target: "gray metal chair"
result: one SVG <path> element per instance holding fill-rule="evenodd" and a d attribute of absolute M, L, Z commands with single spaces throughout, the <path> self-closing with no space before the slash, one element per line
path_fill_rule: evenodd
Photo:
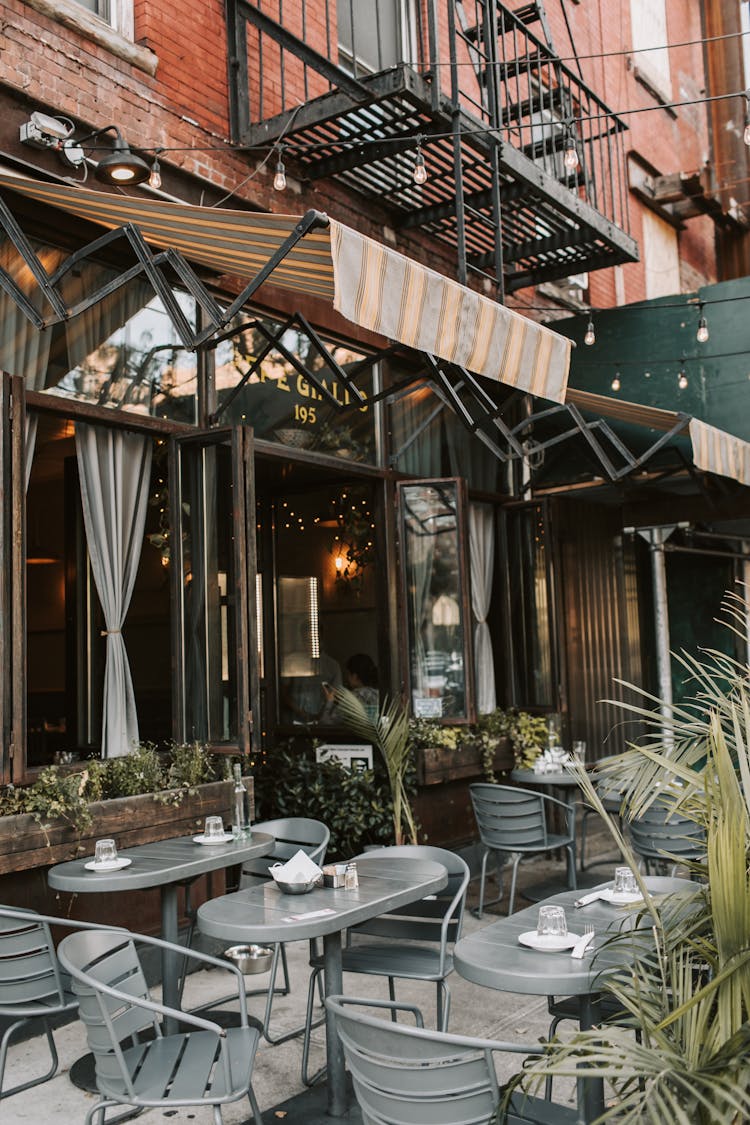
<path fill-rule="evenodd" d="M 623 791 L 614 778 L 599 774 L 599 769 L 608 759 L 601 759 L 593 778 L 595 788 L 598 796 L 606 812 L 617 820 L 622 829 L 621 809 L 623 800 Z M 593 815 L 598 815 L 598 810 L 589 804 L 583 803 L 581 823 L 579 867 L 582 873 L 586 868 L 585 855 L 588 819 Z M 604 860 L 594 860 L 588 866 L 592 866 Z"/>
<path fill-rule="evenodd" d="M 628 822 L 628 831 L 633 849 L 640 858 L 647 875 L 655 868 L 660 869 L 667 867 L 672 876 L 682 864 L 701 859 L 705 854 L 705 833 L 703 827 L 681 814 L 671 811 L 671 805 L 657 798 L 642 815 Z"/>
<path fill-rule="evenodd" d="M 342 950 L 342 968 L 344 972 L 388 977 L 390 1001 L 395 1001 L 395 979 L 421 980 L 436 983 L 436 1020 L 439 1030 L 446 1031 L 450 1013 L 450 992 L 446 979 L 453 970 L 452 945 L 460 938 L 469 876 L 468 866 L 460 856 L 446 849 L 425 845 L 402 845 L 373 849 L 365 853 L 368 859 L 412 858 L 441 863 L 448 870 L 448 883 L 442 891 L 385 915 L 379 916 L 348 930 L 346 947 Z M 310 1035 L 315 984 L 323 969 L 322 957 L 312 957 L 312 971 L 309 984 L 301 1076 L 306 1084 L 312 1084 L 318 1076 L 310 1076 L 308 1070 Z M 382 939 L 378 941 L 357 941 L 361 937 Z"/>
<path fill-rule="evenodd" d="M 86 1028 L 89 1047 L 94 1054 L 99 1097 L 86 1114 L 85 1125 L 95 1120 L 104 1125 L 105 1110 L 114 1106 L 173 1109 L 203 1105 L 212 1107 L 215 1125 L 222 1125 L 222 1106 L 249 1097 L 255 1125 L 263 1125 L 250 1080 L 259 1038 L 258 1030 L 248 1026 L 242 974 L 234 966 L 192 950 L 187 954 L 198 962 L 233 973 L 237 979 L 240 1027 L 226 1029 L 207 1019 L 157 1003 L 150 996 L 135 943 L 183 953 L 182 946 L 122 931 L 90 928 L 64 937 L 57 952 L 61 966 L 70 974 L 79 1004 L 79 1014 Z M 161 1018 L 172 1019 L 189 1030 L 164 1034 Z M 133 1114 L 129 1113 L 108 1120 L 120 1121 Z"/>
<path fill-rule="evenodd" d="M 278 862 L 284 863 L 301 849 L 321 867 L 324 863 L 331 832 L 324 823 L 316 819 L 301 817 L 290 817 L 259 822 L 253 826 L 255 830 L 272 835 L 275 841 L 272 852 L 245 863 L 242 872 L 241 887 L 251 886 L 261 880 L 266 881 L 271 878 L 269 871 L 270 866 Z M 267 994 L 266 1005 L 262 1027 L 263 1036 L 271 1045 L 277 1045 L 303 1033 L 305 1024 L 275 1035 L 271 1030 L 270 1023 L 274 995 L 289 995 L 291 988 L 285 945 L 281 943 L 275 947 L 268 989 L 249 990 L 247 996 Z M 276 983 L 279 961 L 282 967 L 283 984 L 277 988 Z M 317 955 L 317 943 L 311 943 L 310 952 L 311 958 Z"/>
<path fill-rule="evenodd" d="M 543 1054 L 541 1047 L 459 1036 L 386 1021 L 366 1012 L 355 1011 L 353 1006 L 398 1009 L 404 1006 L 341 996 L 327 997 L 326 1006 L 333 1013 L 365 1125 L 484 1125 L 491 1120 L 499 1125 L 520 1125 L 529 1123 L 571 1125 L 581 1120 L 577 1110 L 519 1092 L 513 1095 L 507 1113 L 495 1117 L 500 1095 L 495 1068 L 495 1054 L 501 1052 L 526 1056 Z"/>
<path fill-rule="evenodd" d="M 541 793 L 516 787 L 485 783 L 470 784 L 469 790 L 482 847 L 481 875 L 479 901 L 475 914 L 481 919 L 484 908 L 484 894 L 488 857 L 492 854 L 495 858 L 500 895 L 486 906 L 502 901 L 502 887 L 501 860 L 508 856 L 512 857 L 512 872 L 508 913 L 513 913 L 518 865 L 523 856 L 548 853 L 561 848 L 566 849 L 568 864 L 568 889 L 576 889 L 575 807 Z M 562 833 L 550 832 L 548 824 L 555 810 L 565 815 L 566 830 Z"/>
<path fill-rule="evenodd" d="M 0 1041 L 0 1100 L 49 1080 L 56 1074 L 59 1062 L 50 1022 L 50 1018 L 76 1011 L 77 1001 L 60 970 L 49 926 L 55 919 L 28 911 L 0 906 L 0 1018 L 11 1020 Z M 7 1089 L 2 1088 L 9 1044 L 14 1032 L 35 1020 L 42 1020 L 50 1052 L 52 1065 L 48 1073 Z"/>

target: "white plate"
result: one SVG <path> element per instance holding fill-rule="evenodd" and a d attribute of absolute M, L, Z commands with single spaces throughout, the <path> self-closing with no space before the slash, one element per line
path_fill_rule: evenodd
<path fill-rule="evenodd" d="M 208 837 L 202 834 L 193 837 L 193 842 L 203 845 L 219 845 L 228 843 L 233 841 L 234 838 L 231 832 L 229 833 L 225 832 L 222 836 Z"/>
<path fill-rule="evenodd" d="M 580 935 L 569 932 L 566 936 L 550 935 L 539 935 L 535 930 L 521 933 L 518 938 L 519 943 L 539 951 L 558 952 L 572 948 L 578 940 Z"/>
<path fill-rule="evenodd" d="M 132 862 L 131 858 L 123 857 L 118 857 L 116 860 L 97 863 L 93 860 L 85 863 L 85 869 L 98 873 L 104 873 L 119 870 L 129 866 Z"/>
<path fill-rule="evenodd" d="M 614 905 L 624 905 L 631 904 L 642 901 L 643 897 L 640 891 L 634 892 L 616 892 L 611 888 L 605 888 L 599 894 L 599 898 Z"/>

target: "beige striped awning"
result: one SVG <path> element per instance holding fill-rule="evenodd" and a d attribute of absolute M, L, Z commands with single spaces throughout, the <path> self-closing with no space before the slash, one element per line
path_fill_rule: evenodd
<path fill-rule="evenodd" d="M 673 411 L 626 401 L 569 387 L 565 401 L 597 415 L 614 420 L 631 423 L 666 433 L 674 429 L 679 433 L 688 433 L 691 442 L 693 462 L 697 469 L 733 479 L 744 485 L 750 486 L 750 443 L 729 433 L 693 417 Z"/>
<path fill-rule="evenodd" d="M 558 402 L 564 402 L 572 342 L 556 333 L 332 219 L 327 228 L 311 231 L 291 249 L 272 274 L 274 285 L 330 300 L 340 313 L 355 324 L 513 387 Z M 65 183 L 45 183 L 7 173 L 0 174 L 0 189 L 9 189 L 112 230 L 128 223 L 136 225 L 148 243 L 159 249 L 175 248 L 188 260 L 222 273 L 252 279 L 291 234 L 301 217 L 201 207 L 161 200 L 147 194 L 121 195 Z"/>

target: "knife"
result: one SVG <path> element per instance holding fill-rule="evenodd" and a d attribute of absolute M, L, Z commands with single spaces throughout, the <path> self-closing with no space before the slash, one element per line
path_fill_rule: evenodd
<path fill-rule="evenodd" d="M 590 931 L 579 938 L 572 950 L 571 955 L 572 958 L 582 959 L 585 954 L 588 947 L 595 937 L 594 931 Z"/>
<path fill-rule="evenodd" d="M 574 906 L 577 908 L 583 907 L 597 900 L 601 897 L 601 891 L 596 891 L 583 896 L 575 901 Z"/>

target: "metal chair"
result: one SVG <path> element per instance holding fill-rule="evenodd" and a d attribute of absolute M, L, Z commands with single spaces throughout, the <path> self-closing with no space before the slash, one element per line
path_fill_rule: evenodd
<path fill-rule="evenodd" d="M 576 889 L 575 807 L 555 798 L 528 789 L 487 783 L 476 783 L 469 786 L 470 795 L 482 846 L 481 876 L 479 902 L 475 915 L 481 919 L 484 908 L 484 892 L 488 856 L 494 854 L 500 893 L 497 898 L 486 905 L 493 905 L 502 899 L 502 881 L 500 857 L 512 856 L 513 860 L 508 914 L 513 913 L 518 865 L 522 856 L 548 853 L 563 847 L 567 851 L 569 889 Z M 565 814 L 567 830 L 563 833 L 555 833 L 548 830 L 548 819 L 556 809 Z"/>
<path fill-rule="evenodd" d="M 450 947 L 460 938 L 469 876 L 468 866 L 455 852 L 425 845 L 403 845 L 373 849 L 366 853 L 367 859 L 414 858 L 443 864 L 448 872 L 448 883 L 442 891 L 385 915 L 374 918 L 348 930 L 346 947 L 342 950 L 342 971 L 388 977 L 390 1001 L 395 1001 L 395 979 L 423 980 L 436 983 L 436 1023 L 441 1032 L 447 1029 L 450 1011 L 450 991 L 445 979 L 453 970 L 453 959 Z M 322 957 L 312 957 L 308 995 L 302 1065 L 302 1080 L 309 1086 L 318 1076 L 309 1076 L 308 1068 L 312 1011 L 315 985 L 323 969 Z M 377 942 L 352 940 L 362 936 L 384 939 Z"/>
<path fill-rule="evenodd" d="M 623 790 L 614 778 L 600 775 L 597 768 L 594 778 L 594 785 L 598 796 L 606 812 L 617 820 L 622 829 L 621 809 L 623 800 Z M 582 873 L 585 868 L 585 852 L 588 820 L 591 815 L 598 814 L 598 810 L 584 802 L 582 810 L 579 867 Z M 598 764 L 599 768 L 608 759 L 601 759 Z M 588 866 L 592 866 L 599 861 L 595 860 Z"/>
<path fill-rule="evenodd" d="M 251 1083 L 259 1030 L 248 1026 L 242 974 L 233 965 L 191 950 L 188 955 L 201 963 L 233 973 L 237 978 L 240 1026 L 225 1030 L 213 1021 L 157 1003 L 150 996 L 135 942 L 183 954 L 183 946 L 122 931 L 90 928 L 64 937 L 57 952 L 61 966 L 71 975 L 89 1045 L 95 1059 L 97 1086 L 100 1096 L 85 1116 L 85 1125 L 104 1124 L 105 1110 L 115 1106 L 173 1109 L 203 1105 L 212 1107 L 215 1125 L 222 1125 L 222 1106 L 248 1096 L 255 1125 L 263 1125 Z M 161 1018 L 187 1026 L 190 1030 L 164 1034 Z M 132 1112 L 108 1119 L 108 1124 L 132 1116 Z"/>
<path fill-rule="evenodd" d="M 53 1078 L 58 1069 L 59 1061 L 50 1023 L 52 1017 L 76 1011 L 77 1001 L 61 973 L 50 931 L 50 924 L 57 920 L 34 912 L 2 906 L 0 910 L 0 1017 L 12 1020 L 0 1039 L 0 1100 Z M 41 1076 L 7 1089 L 2 1088 L 9 1044 L 12 1036 L 19 1028 L 38 1019 L 42 1020 L 52 1061 L 51 1069 Z"/>
<path fill-rule="evenodd" d="M 326 999 L 326 1007 L 333 1013 L 365 1125 L 456 1125 L 482 1125 L 491 1120 L 499 1125 L 521 1125 L 527 1123 L 570 1125 L 581 1120 L 577 1110 L 519 1092 L 513 1094 L 508 1111 L 495 1117 L 500 1096 L 494 1058 L 498 1052 L 527 1056 L 543 1054 L 541 1047 L 461 1036 L 385 1021 L 368 1013 L 354 1010 L 354 1006 L 386 1008 L 393 1014 L 404 1005 L 332 995 Z"/>
<path fill-rule="evenodd" d="M 701 859 L 705 854 L 705 833 L 703 827 L 679 813 L 672 811 L 671 805 L 658 798 L 638 817 L 628 822 L 628 831 L 633 849 L 640 858 L 646 874 L 650 874 L 653 867 L 660 868 L 669 867 L 672 877 L 683 863 Z"/>
<path fill-rule="evenodd" d="M 269 880 L 269 866 L 278 862 L 284 863 L 302 849 L 317 865 L 323 866 L 331 832 L 324 823 L 316 819 L 291 816 L 257 823 L 253 828 L 273 836 L 275 840 L 273 851 L 246 863 L 242 872 L 241 887 L 247 887 L 260 880 Z M 289 995 L 291 987 L 285 945 L 281 943 L 275 947 L 268 989 L 249 990 L 248 996 L 267 994 L 262 1029 L 263 1036 L 271 1045 L 278 1045 L 303 1033 L 305 1024 L 278 1034 L 272 1033 L 270 1026 L 271 1014 L 274 995 Z M 282 966 L 283 982 L 281 987 L 275 988 L 279 962 Z M 310 958 L 317 955 L 317 943 L 310 942 Z"/>

